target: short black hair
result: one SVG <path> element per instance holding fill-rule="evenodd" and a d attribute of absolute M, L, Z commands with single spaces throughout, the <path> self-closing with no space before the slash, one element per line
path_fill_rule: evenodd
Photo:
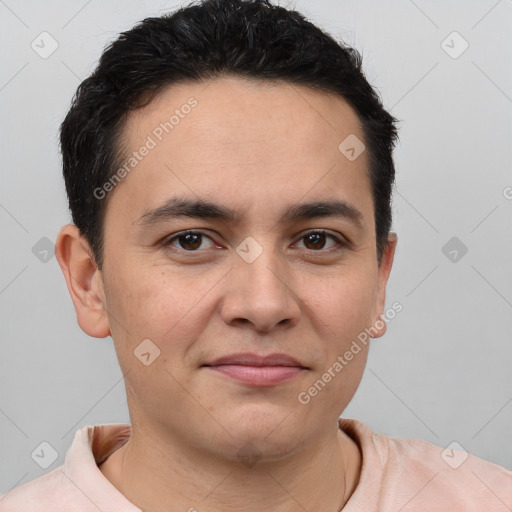
<path fill-rule="evenodd" d="M 282 81 L 341 96 L 356 112 L 363 128 L 374 204 L 377 258 L 380 263 L 392 223 L 391 200 L 395 174 L 392 152 L 397 138 L 396 119 L 385 110 L 377 93 L 367 81 L 362 70 L 362 58 L 359 52 L 327 34 L 296 11 L 273 5 L 267 0 L 206 0 L 191 3 L 171 13 L 145 19 L 110 43 L 104 51 L 94 72 L 79 85 L 60 130 L 60 140 L 66 189 L 73 221 L 90 246 L 97 265 L 101 270 L 103 258 L 103 231 L 106 201 L 98 198 L 95 192 L 111 179 L 123 158 L 121 139 L 122 128 L 129 112 L 144 107 L 165 87 L 178 82 L 207 80 L 227 75 L 270 81 Z"/>

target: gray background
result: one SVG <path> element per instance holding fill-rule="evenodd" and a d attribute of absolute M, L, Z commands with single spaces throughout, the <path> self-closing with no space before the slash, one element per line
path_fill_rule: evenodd
<path fill-rule="evenodd" d="M 390 322 L 386 336 L 373 342 L 364 380 L 344 416 L 358 418 L 377 431 L 397 437 L 421 438 L 443 447 L 455 440 L 471 453 L 512 469 L 512 394 L 511 379 L 512 257 L 512 142 L 511 125 L 512 103 L 512 1 L 340 0 L 301 0 L 293 4 L 313 21 L 361 51 L 368 79 L 381 93 L 386 107 L 401 120 L 400 141 L 395 154 L 398 184 L 394 202 L 394 227 L 400 239 L 388 289 L 388 306 L 399 300 L 404 310 Z M 75 430 L 86 424 L 129 422 L 124 389 L 111 339 L 91 339 L 79 329 L 61 271 L 51 252 L 44 263 L 45 237 L 54 243 L 59 227 L 69 221 L 56 135 L 76 87 L 92 70 L 105 44 L 137 21 L 175 7 L 178 2 L 148 1 L 30 1 L 0 0 L 0 36 L 3 62 L 0 67 L 1 149 L 0 223 L 2 236 L 0 283 L 1 358 L 0 363 L 0 493 L 61 465 Z M 43 440 L 54 447 L 59 456 L 48 469 L 41 469 L 30 456 Z M 56 51 L 44 60 L 30 45 L 45 30 L 59 43 Z M 470 44 L 459 57 L 462 39 L 452 36 L 446 41 L 451 57 L 441 44 L 455 30 Z M 441 250 L 452 237 L 458 237 L 456 253 Z M 461 243 L 469 250 L 462 257 Z"/>

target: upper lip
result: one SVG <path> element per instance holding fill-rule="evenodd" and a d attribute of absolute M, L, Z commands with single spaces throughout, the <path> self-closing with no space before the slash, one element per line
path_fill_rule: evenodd
<path fill-rule="evenodd" d="M 300 361 L 284 353 L 275 353 L 264 356 L 252 353 L 240 353 L 238 354 L 234 354 L 222 357 L 204 365 L 203 366 L 235 365 L 260 366 L 292 366 L 306 368 Z"/>

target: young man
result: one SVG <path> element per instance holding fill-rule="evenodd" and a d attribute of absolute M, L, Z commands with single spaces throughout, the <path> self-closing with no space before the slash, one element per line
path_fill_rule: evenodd
<path fill-rule="evenodd" d="M 94 337 L 112 336 L 125 381 L 131 425 L 85 426 L 77 431 L 62 466 L 9 492 L 0 499 L 1 512 L 98 511 L 312 511 L 316 512 L 422 510 L 506 511 L 512 509 L 512 471 L 455 450 L 449 456 L 458 464 L 447 464 L 440 447 L 418 440 L 401 440 L 374 433 L 358 420 L 338 419 L 354 395 L 364 372 L 370 338 L 384 335 L 388 310 L 384 299 L 398 237 L 390 231 L 395 123 L 363 76 L 358 53 L 339 44 L 295 12 L 262 1 L 211 0 L 160 18 L 149 19 L 122 35 L 105 51 L 95 72 L 81 84 L 61 131 L 64 174 L 74 224 L 61 228 L 56 251 L 83 331 Z"/>

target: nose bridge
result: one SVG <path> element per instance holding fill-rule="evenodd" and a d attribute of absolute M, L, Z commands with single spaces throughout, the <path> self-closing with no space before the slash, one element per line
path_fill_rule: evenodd
<path fill-rule="evenodd" d="M 279 296 L 282 300 L 289 292 L 286 282 L 286 266 L 283 262 L 282 255 L 278 254 L 271 236 L 264 237 L 260 236 L 258 241 L 252 237 L 248 237 L 240 243 L 236 250 L 239 258 L 235 265 L 236 272 L 240 274 L 240 278 L 248 287 L 253 289 L 252 296 L 257 296 L 261 293 L 267 296 L 267 300 L 274 300 Z"/>
<path fill-rule="evenodd" d="M 252 237 L 248 237 L 242 241 L 236 249 L 237 256 L 230 274 L 230 284 L 224 301 L 223 310 L 224 320 L 229 323 L 238 320 L 249 320 L 258 329 L 267 330 L 284 320 L 294 323 L 298 318 L 300 311 L 294 292 L 290 284 L 290 273 L 281 255 L 276 250 L 270 237 L 260 236 L 259 241 Z"/>

